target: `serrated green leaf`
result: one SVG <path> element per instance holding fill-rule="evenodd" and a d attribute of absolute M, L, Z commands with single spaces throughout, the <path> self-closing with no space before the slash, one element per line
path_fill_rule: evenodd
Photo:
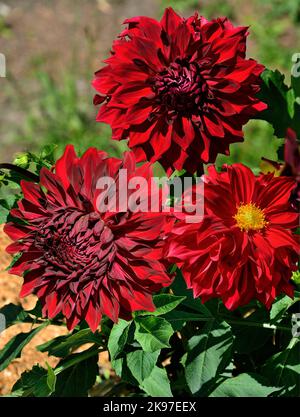
<path fill-rule="evenodd" d="M 32 397 L 32 396 L 37 397 L 47 397 L 52 393 L 47 383 L 48 373 L 45 369 L 39 366 L 33 366 L 32 370 L 22 373 L 21 377 L 15 384 L 12 390 L 13 396 Z"/>
<path fill-rule="evenodd" d="M 123 351 L 127 341 L 129 329 L 131 324 L 132 323 L 121 319 L 120 319 L 112 328 L 108 342 L 108 348 L 110 355 L 112 361 L 116 359 Z"/>
<path fill-rule="evenodd" d="M 56 376 L 53 369 L 52 368 L 48 363 L 49 362 L 46 362 L 47 368 L 47 384 L 51 393 L 55 391 L 56 381 Z"/>
<path fill-rule="evenodd" d="M 230 362 L 233 343 L 233 337 L 230 326 L 225 322 L 214 321 L 207 322 L 200 334 L 194 336 L 188 341 L 186 362 L 185 365 L 185 374 L 187 383 L 192 393 L 192 394 L 197 394 L 203 386 L 211 381 L 225 369 Z"/>
<path fill-rule="evenodd" d="M 171 325 L 172 326 L 174 331 L 180 331 L 185 324 L 186 322 L 195 321 L 201 321 L 202 318 L 203 320 L 203 315 L 195 312 L 187 312 L 182 310 L 178 310 L 176 309 L 166 314 L 164 317 Z M 212 318 L 208 318 L 207 320 L 210 321 L 210 320 L 214 321 L 216 319 Z"/>
<path fill-rule="evenodd" d="M 44 328 L 47 323 L 46 323 L 34 329 L 27 333 L 20 333 L 13 337 L 5 346 L 0 352 L 0 371 L 2 371 L 10 364 L 13 359 L 19 358 L 23 349 L 41 329 Z"/>
<path fill-rule="evenodd" d="M 170 384 L 166 370 L 162 368 L 155 366 L 149 377 L 145 379 L 141 385 L 141 387 L 149 396 L 154 397 L 172 397 L 173 395 L 171 391 Z"/>
<path fill-rule="evenodd" d="M 188 289 L 185 282 L 181 272 L 178 268 L 176 272 L 176 277 L 173 282 L 171 287 L 175 295 L 179 296 L 183 296 L 186 298 L 182 302 L 183 305 L 188 307 L 188 308 L 198 312 L 205 317 L 209 317 L 213 318 L 214 316 L 213 311 L 210 311 L 209 302 L 204 305 L 199 298 L 194 298 L 193 295 L 192 290 Z M 216 300 L 212 300 L 213 304 Z"/>
<path fill-rule="evenodd" d="M 145 311 L 137 311 L 138 315 L 149 315 L 156 316 L 163 315 L 175 309 L 179 304 L 183 302 L 186 298 L 185 296 L 177 296 L 170 294 L 159 294 L 153 296 L 153 301 L 156 308 L 157 309 L 153 312 Z"/>
<path fill-rule="evenodd" d="M 85 357 L 86 351 L 72 355 L 59 363 L 57 368 L 65 370 L 59 372 L 57 376 L 55 392 L 51 396 L 58 397 L 85 397 L 88 395 L 88 391 L 94 384 L 99 373 L 98 362 L 98 356 L 96 352 L 93 356 L 83 359 Z M 69 366 L 71 360 L 73 362 L 73 366 Z"/>
<path fill-rule="evenodd" d="M 268 322 L 269 318 L 267 310 L 264 308 L 260 308 L 255 311 L 249 316 L 248 316 L 242 320 L 243 325 L 240 323 L 235 324 L 233 319 L 230 323 L 232 331 L 234 336 L 234 350 L 239 354 L 248 354 L 254 352 L 258 350 L 268 342 L 273 335 L 275 329 L 267 329 L 267 328 L 251 326 L 251 324 L 256 323 L 261 323 Z"/>
<path fill-rule="evenodd" d="M 60 336 L 45 343 L 36 347 L 40 352 L 48 352 L 52 356 L 60 357 L 64 357 L 69 354 L 71 349 L 74 349 L 86 343 L 94 343 L 98 345 L 102 345 L 102 338 L 101 334 L 97 333 L 93 333 L 90 329 L 83 329 L 75 333 L 68 335 Z"/>
<path fill-rule="evenodd" d="M 296 298 L 292 299 L 286 295 L 280 295 L 273 304 L 270 313 L 270 319 L 272 323 L 275 323 L 280 321 L 288 309 L 295 303 L 300 300 L 300 297 L 295 296 L 295 297 Z"/>
<path fill-rule="evenodd" d="M 287 348 L 281 352 L 274 355 L 268 360 L 262 369 L 262 374 L 268 378 L 274 385 L 282 389 L 279 395 L 282 396 L 299 396 L 300 392 L 300 339 L 296 338 L 292 338 Z"/>
<path fill-rule="evenodd" d="M 244 373 L 235 377 L 227 379 L 218 386 L 214 391 L 210 393 L 209 397 L 266 397 L 273 393 L 277 388 L 269 385 L 268 381 L 259 375 L 248 373 Z"/>
<path fill-rule="evenodd" d="M 273 126 L 275 135 L 281 138 L 285 136 L 287 127 L 291 126 L 291 118 L 289 114 L 287 102 L 287 95 L 289 90 L 284 81 L 285 76 L 277 70 L 273 71 L 266 68 L 261 77 L 263 81 L 258 97 L 269 106 L 265 111 L 261 112 L 257 115 L 257 118 L 268 121 Z"/>
<path fill-rule="evenodd" d="M 127 366 L 136 380 L 141 384 L 145 379 L 149 377 L 156 364 L 160 351 L 158 350 L 154 352 L 145 352 L 141 349 L 131 352 L 126 355 Z"/>
<path fill-rule="evenodd" d="M 18 196 L 14 193 L 8 195 L 6 195 L 5 198 L 0 198 L 0 224 L 8 223 L 7 222 L 9 217 L 10 211 L 14 206 L 17 200 L 18 200 Z"/>
<path fill-rule="evenodd" d="M 140 344 L 145 352 L 154 352 L 160 349 L 170 347 L 169 342 L 170 337 L 173 333 L 173 329 L 171 325 L 165 319 L 157 317 L 152 316 L 148 317 L 138 317 L 135 319 L 136 327 L 135 334 L 135 338 Z"/>

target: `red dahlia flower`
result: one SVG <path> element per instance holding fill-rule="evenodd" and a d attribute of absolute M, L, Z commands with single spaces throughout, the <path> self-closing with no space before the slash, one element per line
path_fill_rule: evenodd
<path fill-rule="evenodd" d="M 210 21 L 196 14 L 188 19 L 181 18 L 169 7 L 160 22 L 148 17 L 135 17 L 125 21 L 128 26 L 120 35 L 113 45 L 111 56 L 105 61 L 107 65 L 96 73 L 93 85 L 100 94 L 95 96 L 94 104 L 102 104 L 96 120 L 110 124 L 113 132 L 113 139 L 121 140 L 129 138 L 129 146 L 135 153 L 139 161 L 146 160 L 153 162 L 159 160 L 169 174 L 172 169 L 185 169 L 192 173 L 196 171 L 201 163 L 214 162 L 218 153 L 229 154 L 229 144 L 243 140 L 242 126 L 259 111 L 264 110 L 267 106 L 256 97 L 260 84 L 260 75 L 265 68 L 254 60 L 245 58 L 247 27 L 234 27 L 226 17 Z"/>
<path fill-rule="evenodd" d="M 21 297 L 35 292 L 43 306 L 43 314 L 51 319 L 61 312 L 66 317 L 68 328 L 71 329 L 84 318 L 94 332 L 104 313 L 114 321 L 120 317 L 125 319 L 130 318 L 132 311 L 141 309 L 150 311 L 154 310 L 151 293 L 169 285 L 171 281 L 161 260 L 164 240 L 171 223 L 169 218 L 162 213 L 120 212 L 100 212 L 97 207 L 108 193 L 97 188 L 98 179 L 108 175 L 116 180 L 116 188 L 118 193 L 118 174 L 120 169 L 127 169 L 128 179 L 134 176 L 140 176 L 150 181 L 152 175 L 150 163 L 138 168 L 133 153 L 126 153 L 123 160 L 109 157 L 104 152 L 91 148 L 80 158 L 76 156 L 73 146 L 68 146 L 63 156 L 56 164 L 53 172 L 43 168 L 40 175 L 40 184 L 23 181 L 21 185 L 25 197 L 18 203 L 18 209 L 11 210 L 11 215 L 17 222 L 8 223 L 5 227 L 5 231 L 15 242 L 6 249 L 12 254 L 21 252 L 21 256 L 10 270 L 12 274 L 21 275 L 25 273 Z M 149 195 L 145 192 L 146 200 Z"/>
<path fill-rule="evenodd" d="M 241 164 L 227 166 L 226 172 L 217 173 L 213 165 L 209 169 L 209 176 L 205 176 L 204 199 L 205 214 L 203 222 L 190 224 L 181 221 L 175 225 L 169 240 L 167 251 L 168 259 L 180 267 L 189 288 L 193 289 L 195 297 L 201 297 L 203 302 L 215 297 L 220 297 L 228 309 L 234 309 L 247 303 L 255 297 L 269 308 L 276 296 L 283 292 L 293 297 L 293 286 L 289 282 L 293 271 L 297 269 L 297 264 L 300 248 L 297 236 L 292 234 L 292 230 L 298 226 L 299 214 L 293 209 L 289 200 L 291 192 L 295 187 L 294 179 L 286 177 L 275 177 L 271 174 L 255 177 L 250 169 Z"/>

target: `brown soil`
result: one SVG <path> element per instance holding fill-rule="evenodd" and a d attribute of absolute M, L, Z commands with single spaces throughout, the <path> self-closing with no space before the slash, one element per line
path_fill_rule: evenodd
<path fill-rule="evenodd" d="M 14 360 L 5 370 L 0 373 L 0 395 L 8 394 L 14 384 L 19 378 L 23 371 L 31 369 L 33 365 L 37 364 L 44 365 L 46 360 L 52 366 L 56 365 L 58 359 L 53 357 L 48 357 L 48 355 L 37 351 L 35 347 L 53 338 L 66 333 L 65 329 L 55 326 L 49 326 L 38 334 L 24 349 L 21 358 Z M 8 303 L 21 304 L 27 310 L 33 308 L 36 302 L 35 296 L 29 296 L 21 301 L 18 297 L 22 282 L 21 278 L 10 275 L 5 270 L 11 261 L 10 256 L 5 253 L 5 248 L 8 244 L 9 240 L 0 228 L 0 308 Z M 0 336 L 0 349 L 2 349 L 11 338 L 21 332 L 25 332 L 30 330 L 30 324 L 15 325 L 4 331 Z"/>

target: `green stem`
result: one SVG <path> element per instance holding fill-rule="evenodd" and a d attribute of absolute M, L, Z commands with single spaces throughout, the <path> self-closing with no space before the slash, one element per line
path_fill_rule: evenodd
<path fill-rule="evenodd" d="M 243 320 L 235 320 L 229 319 L 220 315 L 220 318 L 225 320 L 228 324 L 235 325 L 239 325 L 249 327 L 255 327 L 268 329 L 273 330 L 279 330 L 291 332 L 291 328 L 289 327 L 284 326 L 272 325 L 268 323 L 260 322 L 255 322 Z M 202 317 L 196 318 L 197 317 L 190 319 L 186 321 L 192 321 L 207 322 L 212 321 L 217 319 L 213 317 Z"/>
<path fill-rule="evenodd" d="M 1 163 L 0 166 L 0 170 L 3 169 L 10 170 L 16 172 L 29 179 L 35 182 L 39 182 L 40 180 L 39 176 L 30 172 L 27 170 L 16 165 L 8 163 Z"/>

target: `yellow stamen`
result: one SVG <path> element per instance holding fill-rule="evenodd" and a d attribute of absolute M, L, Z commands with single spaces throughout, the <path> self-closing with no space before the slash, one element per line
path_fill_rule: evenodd
<path fill-rule="evenodd" d="M 234 217 L 239 228 L 243 231 L 256 230 L 260 230 L 264 228 L 268 223 L 265 219 L 265 215 L 262 209 L 261 209 L 251 202 L 247 204 L 242 204 L 238 207 L 237 212 Z"/>

